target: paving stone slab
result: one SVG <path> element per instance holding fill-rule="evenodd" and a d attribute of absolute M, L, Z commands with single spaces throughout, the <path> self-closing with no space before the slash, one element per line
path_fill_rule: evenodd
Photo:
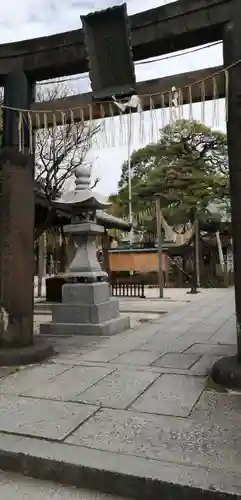
<path fill-rule="evenodd" d="M 203 342 L 207 342 L 211 339 L 214 332 L 210 332 L 210 331 L 207 332 L 199 330 L 198 326 L 194 326 L 193 328 L 186 332 L 180 337 L 182 340 L 190 343 L 190 345 L 196 343 L 200 342 L 200 340 L 201 338 Z"/>
<path fill-rule="evenodd" d="M 241 418 L 241 394 L 225 393 L 220 393 L 213 391 L 204 391 L 201 397 L 192 411 L 191 416 L 193 418 L 200 421 L 210 421 L 218 424 L 233 425 L 237 425 L 237 435 L 239 434 L 239 430 Z"/>
<path fill-rule="evenodd" d="M 156 336 L 151 340 L 141 345 L 138 349 L 148 351 L 158 351 L 162 353 L 160 354 L 173 353 L 181 353 L 185 351 L 191 346 L 190 342 L 184 341 L 185 342 L 177 340 L 179 339 L 170 340 L 170 338 L 164 340 L 162 335 L 160 338 Z"/>
<path fill-rule="evenodd" d="M 220 330 L 210 337 L 210 341 L 213 343 L 226 343 L 228 338 L 229 343 L 234 345 L 237 346 L 237 339 L 236 326 L 232 327 L 231 331 L 224 325 Z"/>
<path fill-rule="evenodd" d="M 205 384 L 205 379 L 200 377 L 195 377 L 183 375 L 164 374 L 141 396 L 138 398 L 132 406 L 132 409 L 142 412 L 164 415 L 171 415 L 187 417 L 190 413 L 194 405 L 200 396 Z"/>
<path fill-rule="evenodd" d="M 206 321 L 206 318 L 205 320 L 198 324 L 197 326 L 195 325 L 192 329 L 198 331 L 201 336 L 202 334 L 211 336 L 221 328 L 225 320 L 216 322 L 218 321 L 210 321 L 212 320 Z"/>
<path fill-rule="evenodd" d="M 208 467 L 220 467 L 237 471 L 241 464 L 241 435 L 234 426 L 217 425 L 216 423 L 203 423 L 191 419 L 143 414 L 128 411 L 103 409 L 94 415 L 65 440 L 66 442 L 78 446 L 90 447 L 96 449 L 154 459 L 160 461 L 168 461 L 183 464 Z"/>
<path fill-rule="evenodd" d="M 111 408 L 124 409 L 130 405 L 146 388 L 160 376 L 158 374 L 148 373 L 127 368 L 127 369 L 118 370 L 106 377 L 83 393 L 78 395 L 75 399 L 85 403 L 89 403 Z"/>
<path fill-rule="evenodd" d="M 185 354 L 199 354 L 206 355 L 204 354 L 211 355 L 223 355 L 223 356 L 227 355 L 231 355 L 236 353 L 236 346 L 230 345 L 221 344 L 201 343 L 197 343 L 186 349 Z"/>
<path fill-rule="evenodd" d="M 58 359 L 57 364 L 52 363 L 29 367 L 24 368 L 12 374 L 5 378 L 0 380 L 0 394 L 6 393 L 7 394 L 20 394 L 32 388 L 35 389 L 39 385 L 43 384 L 49 380 L 71 368 L 71 366 L 67 366 L 60 364 Z"/>
<path fill-rule="evenodd" d="M 83 405 L 75 403 L 67 403 L 56 401 L 52 401 L 30 398 L 26 398 L 19 396 L 14 396 L 0 395 L 0 432 L 5 432 L 31 436 L 56 440 L 62 440 L 72 431 L 96 411 L 99 407 L 88 405 Z"/>
<path fill-rule="evenodd" d="M 111 361 L 121 353 L 125 351 L 125 346 L 124 348 L 122 344 L 122 348 L 110 349 L 107 347 L 89 351 L 89 352 L 79 356 L 75 356 L 75 359 L 78 359 L 78 362 L 84 361 L 105 362 Z"/>
<path fill-rule="evenodd" d="M 82 366 L 77 366 L 70 369 L 51 380 L 47 381 L 42 385 L 37 386 L 34 388 L 22 392 L 23 395 L 31 396 L 37 398 L 44 398 L 69 401 L 98 381 L 104 377 L 110 374 L 114 369 L 106 367 Z"/>
<path fill-rule="evenodd" d="M 163 356 L 159 359 L 155 361 L 152 365 L 155 366 L 167 368 L 185 369 L 189 369 L 194 363 L 200 359 L 200 354 L 183 354 L 170 353 Z"/>
<path fill-rule="evenodd" d="M 149 365 L 152 363 L 161 356 L 161 353 L 157 351 L 155 352 L 151 351 L 133 350 L 126 353 L 122 354 L 114 359 L 114 361 L 118 364 L 142 365 Z"/>
<path fill-rule="evenodd" d="M 129 369 L 134 369 L 147 372 L 148 373 L 155 373 L 159 374 L 166 373 L 171 374 L 169 373 L 174 373 L 193 376 L 196 376 L 196 374 L 190 373 L 188 370 L 184 369 L 165 368 L 161 367 L 157 367 L 150 365 L 139 365 L 127 366 L 126 364 L 120 363 L 116 363 L 114 359 L 113 361 L 107 363 L 108 368 L 112 370 L 112 371 L 119 370 L 117 369 L 122 370 L 125 365 Z M 74 366 L 86 366 L 103 367 L 103 362 L 99 362 L 85 361 L 80 362 L 76 361 Z M 68 367 L 68 363 L 66 362 L 66 363 Z"/>
<path fill-rule="evenodd" d="M 212 367 L 216 361 L 220 359 L 223 355 L 215 355 L 217 356 L 212 355 L 208 355 L 206 354 L 197 361 L 190 369 L 190 373 L 194 374 L 203 375 L 209 375 Z"/>

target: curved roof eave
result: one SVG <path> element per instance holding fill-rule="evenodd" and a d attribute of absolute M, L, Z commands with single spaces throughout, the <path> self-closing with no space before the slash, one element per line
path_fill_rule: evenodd
<path fill-rule="evenodd" d="M 97 210 L 97 219 L 98 223 L 107 229 L 119 229 L 128 232 L 131 228 L 131 223 L 127 222 L 122 219 L 115 217 L 108 213 L 101 210 Z M 49 205 L 49 203 L 44 192 L 41 191 L 37 188 L 35 188 L 36 200 L 36 204 L 45 207 Z M 63 217 L 69 218 L 68 214 L 61 210 L 61 215 L 62 213 Z"/>

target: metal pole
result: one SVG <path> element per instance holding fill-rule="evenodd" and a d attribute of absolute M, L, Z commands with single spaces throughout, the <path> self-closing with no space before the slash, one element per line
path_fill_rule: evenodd
<path fill-rule="evenodd" d="M 56 197 L 57 191 L 57 177 L 56 164 L 55 166 L 56 160 L 56 155 L 55 138 L 55 131 L 53 130 L 52 144 L 53 150 L 53 166 L 54 172 L 53 172 L 54 190 L 54 197 Z"/>
<path fill-rule="evenodd" d="M 223 274 L 225 271 L 225 265 L 223 252 L 222 245 L 220 237 L 220 232 L 218 231 L 217 230 L 216 235 L 217 242 L 219 257 L 220 264 Z"/>
<path fill-rule="evenodd" d="M 131 121 L 132 115 L 130 109 L 128 120 L 128 194 L 129 214 L 129 221 L 131 225 L 132 226 L 133 222 L 132 201 L 132 181 L 131 160 Z M 133 244 L 133 226 L 132 228 L 131 226 L 130 235 L 130 246 L 134 245 Z"/>
<path fill-rule="evenodd" d="M 163 299 L 163 279 L 162 258 L 162 241 L 161 220 L 161 213 L 160 202 L 160 198 L 158 195 L 156 198 L 156 226 L 157 232 L 158 252 L 158 273 L 159 293 L 159 297 Z"/>
<path fill-rule="evenodd" d="M 45 244 L 45 235 L 43 232 L 38 241 L 38 284 L 37 293 L 38 297 L 42 297 L 42 290 L 43 280 L 45 277 L 46 272 L 46 268 L 45 249 L 46 251 Z"/>
<path fill-rule="evenodd" d="M 196 219 L 195 238 L 195 250 L 196 268 L 196 277 L 197 287 L 200 287 L 200 239 L 199 222 L 197 218 Z"/>

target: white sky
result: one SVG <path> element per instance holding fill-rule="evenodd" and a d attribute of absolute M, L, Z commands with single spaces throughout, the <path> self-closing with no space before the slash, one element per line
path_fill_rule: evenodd
<path fill-rule="evenodd" d="M 1 43 L 11 42 L 23 39 L 44 36 L 64 31 L 81 28 L 80 16 L 97 9 L 103 9 L 115 5 L 122 4 L 123 0 L 17 0 L 10 0 L 1 3 L 1 18 L 0 23 Z M 136 65 L 136 75 L 137 81 L 142 81 L 179 73 L 215 66 L 223 63 L 222 54 L 222 44 L 210 48 L 158 62 Z M 127 159 L 127 147 L 101 149 L 97 151 L 92 151 L 90 157 L 93 161 L 93 177 L 100 177 L 101 181 L 98 185 L 98 191 L 107 195 L 116 191 L 123 161 Z M 132 14 L 159 6 L 166 3 L 171 3 L 171 0 L 151 0 L 147 2 L 143 0 L 127 0 L 128 13 Z M 212 103 L 207 103 L 206 114 L 206 124 L 220 129 L 225 131 L 225 122 L 224 103 L 220 100 L 218 112 L 219 116 L 214 125 L 212 121 Z M 85 92 L 91 89 L 88 77 L 72 84 L 76 92 Z M 194 117 L 198 119 L 200 115 L 200 105 L 194 105 Z M 135 148 L 141 145 L 136 142 Z"/>

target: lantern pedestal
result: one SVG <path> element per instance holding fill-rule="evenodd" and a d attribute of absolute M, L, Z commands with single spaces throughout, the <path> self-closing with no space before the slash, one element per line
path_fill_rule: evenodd
<path fill-rule="evenodd" d="M 51 335 L 81 335 L 110 336 L 124 331 L 130 328 L 130 316 L 120 316 L 119 311 L 119 303 L 118 299 L 109 297 L 109 284 L 103 281 L 89 282 L 79 282 L 76 276 L 76 282 L 71 282 L 72 279 L 65 275 L 69 283 L 64 285 L 62 289 L 62 304 L 52 304 L 52 323 L 45 323 L 40 325 L 40 333 Z"/>

